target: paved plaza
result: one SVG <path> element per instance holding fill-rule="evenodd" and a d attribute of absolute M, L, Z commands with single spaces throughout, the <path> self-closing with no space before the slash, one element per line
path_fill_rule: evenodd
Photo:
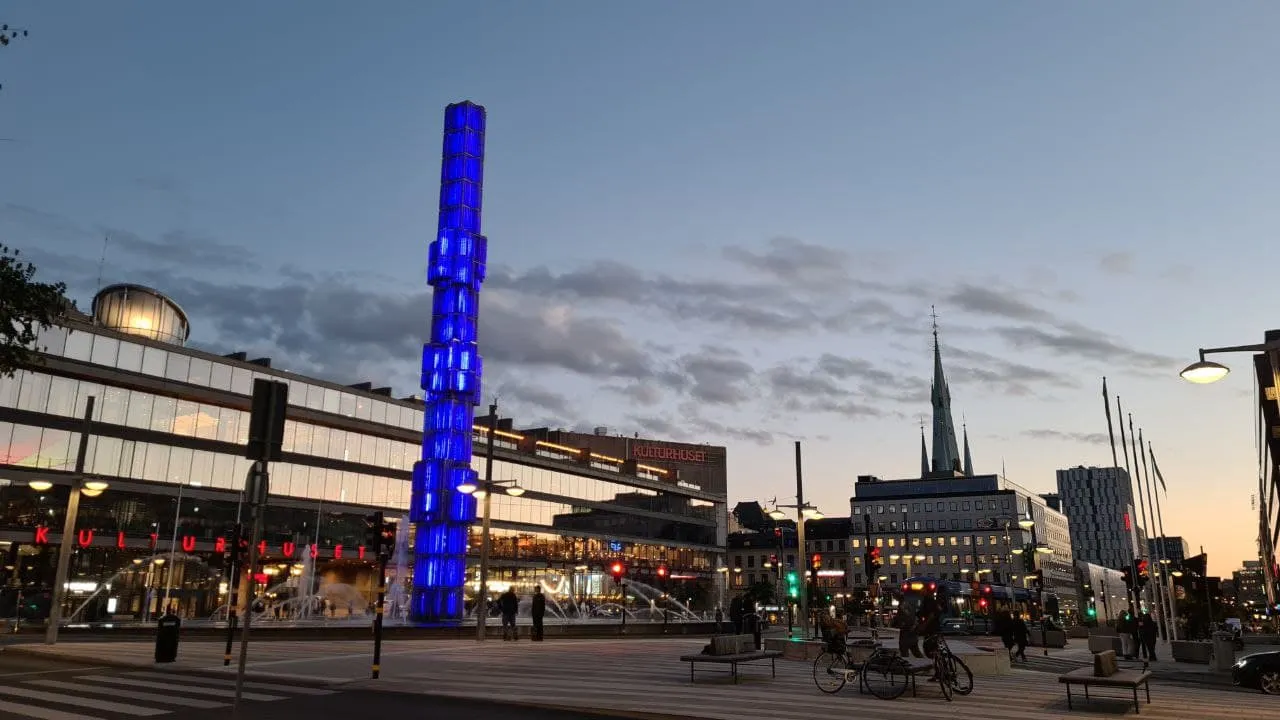
<path fill-rule="evenodd" d="M 768 664 L 750 670 L 741 685 L 730 685 L 726 675 L 698 672 L 698 683 L 690 684 L 688 668 L 677 657 L 701 649 L 700 638 L 643 640 L 582 640 L 539 643 L 490 641 L 480 644 L 468 640 L 387 642 L 384 646 L 381 680 L 368 680 L 372 642 L 264 642 L 251 646 L 249 668 L 259 681 L 286 683 L 303 680 L 351 689 L 368 689 L 535 704 L 545 706 L 636 714 L 741 720 L 806 720 L 829 715 L 835 718 L 853 712 L 860 718 L 894 720 L 976 720 L 994 717 L 1011 720 L 1065 717 L 1115 716 L 1124 712 L 1125 700 L 1101 701 L 1067 712 L 1064 692 L 1053 674 L 1019 669 L 999 677 L 977 677 L 975 693 L 947 704 L 934 684 L 921 683 L 918 695 L 888 702 L 860 694 L 852 686 L 835 696 L 823 695 L 813 684 L 810 663 L 779 660 L 777 679 L 769 679 Z M 1257 693 L 1155 680 L 1152 689 L 1152 706 L 1142 705 L 1142 718 L 1280 718 L 1280 701 Z M 106 642 L 14 647 L 5 651 L 88 661 L 152 667 L 152 644 L 141 642 Z M 165 670 L 223 673 L 221 643 L 193 642 L 182 645 L 181 660 Z"/>

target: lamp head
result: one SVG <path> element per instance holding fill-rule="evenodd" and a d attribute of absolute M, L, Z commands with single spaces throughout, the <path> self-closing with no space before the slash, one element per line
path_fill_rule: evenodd
<path fill-rule="evenodd" d="M 44 492 L 50 490 L 53 485 L 51 482 L 43 480 L 32 480 L 28 482 L 28 486 L 33 490 L 39 492 Z"/>
<path fill-rule="evenodd" d="M 456 490 L 461 493 L 469 495 L 475 493 L 479 486 L 472 482 L 465 482 L 456 486 Z"/>
<path fill-rule="evenodd" d="M 518 497 L 524 494 L 525 489 L 517 485 L 512 485 L 505 488 L 505 492 L 509 495 L 514 497 Z"/>
<path fill-rule="evenodd" d="M 780 520 L 785 519 L 786 515 L 782 510 L 775 508 L 768 511 L 769 517 L 774 520 Z"/>
<path fill-rule="evenodd" d="M 1203 359 L 1191 364 L 1181 371 L 1180 375 L 1184 380 L 1197 384 L 1209 384 L 1223 379 L 1230 371 L 1225 365 L 1211 361 L 1207 361 Z"/>

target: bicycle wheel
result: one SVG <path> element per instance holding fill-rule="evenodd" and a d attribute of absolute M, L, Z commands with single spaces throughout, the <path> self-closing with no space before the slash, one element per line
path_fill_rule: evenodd
<path fill-rule="evenodd" d="M 846 682 L 846 672 L 848 668 L 847 662 L 843 655 L 825 651 L 815 659 L 813 667 L 813 677 L 818 689 L 825 693 L 832 694 L 839 692 L 844 686 Z"/>
<path fill-rule="evenodd" d="M 952 689 L 959 695 L 966 696 L 972 692 L 974 687 L 973 680 L 973 674 L 965 662 L 959 657 L 948 653 L 947 656 Z"/>
<path fill-rule="evenodd" d="M 879 699 L 890 700 L 900 697 L 906 690 L 912 681 L 910 668 L 900 656 L 887 654 L 873 654 L 864 664 L 860 675 L 862 687 Z"/>
<path fill-rule="evenodd" d="M 934 665 L 935 679 L 945 699 L 949 702 L 953 699 L 953 675 L 950 671 L 950 663 L 945 660 L 946 655 L 942 652 L 936 652 L 934 660 Z"/>

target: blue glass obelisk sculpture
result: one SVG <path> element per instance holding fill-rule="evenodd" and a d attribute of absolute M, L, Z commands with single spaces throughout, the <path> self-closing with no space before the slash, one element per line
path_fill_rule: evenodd
<path fill-rule="evenodd" d="M 468 101 L 447 106 L 445 113 L 438 232 L 429 249 L 428 284 L 434 288 L 430 342 L 424 345 L 421 381 L 425 402 L 422 459 L 414 466 L 410 518 L 415 530 L 411 616 L 414 621 L 428 623 L 458 623 L 463 619 L 468 533 L 476 515 L 476 500 L 455 490 L 465 482 L 475 483 L 476 474 L 471 467 L 474 406 L 480 402 L 482 363 L 477 344 L 478 299 L 486 268 L 486 239 L 481 233 L 482 172 L 486 115 L 484 108 Z"/>

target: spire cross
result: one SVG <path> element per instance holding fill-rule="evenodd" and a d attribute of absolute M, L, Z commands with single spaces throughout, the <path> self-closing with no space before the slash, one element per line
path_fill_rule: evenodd
<path fill-rule="evenodd" d="M 936 341 L 938 333 L 938 315 L 936 311 L 936 306 L 932 305 L 931 307 L 932 331 Z"/>

